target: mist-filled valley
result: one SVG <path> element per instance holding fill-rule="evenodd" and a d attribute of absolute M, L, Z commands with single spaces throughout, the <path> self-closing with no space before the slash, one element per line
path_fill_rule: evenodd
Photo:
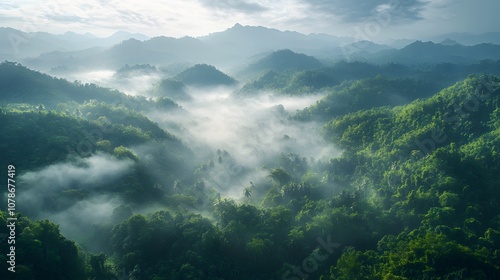
<path fill-rule="evenodd" d="M 0 35 L 10 39 L 0 45 L 0 169 L 1 178 L 8 183 L 1 195 L 0 220 L 9 226 L 0 228 L 0 279 L 228 279 L 500 279 L 500 161 L 500 34 L 492 33 L 487 36 L 451 34 L 446 40 L 376 43 L 356 38 L 294 32 L 237 24 L 227 30 L 198 37 L 153 37 L 123 32 L 104 38 L 74 32 L 57 35 L 40 32 L 32 34 L 9 28 L 0 28 Z"/>

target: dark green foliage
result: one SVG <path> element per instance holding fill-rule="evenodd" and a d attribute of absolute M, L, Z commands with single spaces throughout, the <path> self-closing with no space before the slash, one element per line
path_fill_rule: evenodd
<path fill-rule="evenodd" d="M 5 165 L 9 163 L 21 166 L 26 170 L 47 165 L 55 162 L 64 160 L 69 155 L 87 156 L 101 148 L 97 143 L 101 140 L 108 140 L 111 148 L 121 145 L 127 146 L 136 145 L 155 139 L 177 142 L 173 137 L 162 130 L 146 118 L 139 115 L 125 115 L 122 111 L 105 107 L 98 108 L 96 105 L 88 104 L 80 112 L 88 112 L 89 118 L 97 121 L 91 122 L 77 118 L 71 117 L 65 114 L 54 111 L 38 111 L 31 107 L 30 111 L 20 111 L 16 109 L 4 108 L 0 118 L 3 124 L 3 132 L 0 136 L 0 150 L 4 156 L 1 162 Z M 106 121 L 100 122 L 101 114 L 111 119 L 116 118 L 117 124 L 112 124 Z M 94 109 L 100 113 L 91 114 Z"/>
<path fill-rule="evenodd" d="M 405 81 L 411 79 L 418 83 L 423 83 L 422 87 L 431 87 L 433 91 L 417 97 L 427 97 L 441 89 L 461 80 L 474 73 L 481 74 L 500 74 L 500 60 L 483 60 L 476 63 L 468 65 L 463 65 L 448 63 L 434 64 L 417 67 L 410 67 L 405 65 L 393 63 L 394 62 L 378 65 L 355 61 L 350 62 L 342 61 L 338 62 L 332 66 L 328 67 L 310 70 L 291 70 L 280 72 L 269 70 L 265 70 L 258 75 L 252 80 L 246 83 L 240 92 L 246 94 L 262 91 L 275 92 L 282 94 L 305 94 L 332 90 L 339 91 L 345 87 L 333 88 L 345 82 L 362 79 L 373 78 L 382 75 L 390 79 L 403 78 Z M 406 100 L 407 103 L 412 100 Z"/>
<path fill-rule="evenodd" d="M 0 259 L 3 265 L 0 273 L 1 279 L 86 279 L 85 274 L 85 264 L 82 256 L 74 242 L 67 239 L 62 236 L 57 225 L 47 220 L 43 221 L 32 221 L 24 217 L 18 216 L 16 223 L 16 234 L 15 245 L 16 268 L 16 272 L 12 273 L 6 269 L 7 257 L 9 246 L 7 246 L 7 238 L 0 239 L 5 246 L 1 246 L 0 250 L 1 254 Z M 7 213 L 0 211 L 0 221 L 3 226 L 0 232 L 8 234 L 6 225 L 7 223 Z"/>
<path fill-rule="evenodd" d="M 144 97 L 131 97 L 117 91 L 100 87 L 94 84 L 83 84 L 77 81 L 71 83 L 63 79 L 54 78 L 42 73 L 31 70 L 17 63 L 9 62 L 2 62 L 0 65 L 0 105 L 4 106 L 13 103 L 20 103 L 33 105 L 37 106 L 41 105 L 46 109 L 56 109 L 60 103 L 79 104 L 95 100 L 116 106 L 123 106 L 133 110 L 142 111 L 148 111 L 154 109 L 170 110 L 178 108 L 177 104 L 170 100 L 167 105 L 165 97 L 155 100 L 147 99 Z"/>
<path fill-rule="evenodd" d="M 81 164 L 82 158 L 99 153 L 130 164 L 127 173 L 113 181 L 86 188 L 76 184 L 69 189 L 50 191 L 42 204 L 47 213 L 58 213 L 89 197 L 103 195 L 119 199 L 120 203 L 109 211 L 110 223 L 90 225 L 87 236 L 97 239 L 91 247 L 96 252 L 87 255 L 61 235 L 57 226 L 47 221 L 31 221 L 19 216 L 19 250 L 18 277 L 26 279 L 113 279 L 118 275 L 132 279 L 321 279 L 500 279 L 500 193 L 496 190 L 500 184 L 500 77 L 475 75 L 438 92 L 437 88 L 442 85 L 426 75 L 437 69 L 458 73 L 465 70 L 455 65 L 439 65 L 433 70 L 411 69 L 395 65 L 365 67 L 363 63 L 345 64 L 345 71 L 326 69 L 291 74 L 295 78 L 287 80 L 289 73 L 269 71 L 261 79 L 274 87 L 286 88 L 291 85 L 303 92 L 329 88 L 328 94 L 316 104 L 298 114 L 302 120 L 312 119 L 324 123 L 323 136 L 334 145 L 343 149 L 341 156 L 327 160 L 309 160 L 297 153 L 283 153 L 267 161 L 265 178 L 254 183 L 231 181 L 231 189 L 241 197 L 240 202 L 222 197 L 208 179 L 212 170 L 245 174 L 245 169 L 235 171 L 235 160 L 225 151 L 218 151 L 202 162 L 192 163 L 194 156 L 176 139 L 142 114 L 143 109 L 158 106 L 177 107 L 170 99 L 151 100 L 135 99 L 139 107 L 111 105 L 100 96 L 94 101 L 77 100 L 52 94 L 50 103 L 10 104 L 1 108 L 0 117 L 4 132 L 0 136 L 0 150 L 5 157 L 2 164 L 14 163 L 25 171 L 41 169 L 55 163 L 71 160 L 71 164 Z M 91 144 L 87 155 L 71 153 L 66 147 L 76 147 L 83 138 Z M 18 65 L 4 65 L 38 80 L 48 81 L 52 78 L 28 71 Z M 483 62 L 483 67 L 494 69 L 495 62 Z M 388 77 L 372 75 L 383 68 Z M 6 250 L 3 246 L 0 260 L 5 264 Z M 364 80 L 345 82 L 332 88 L 337 82 L 360 78 Z M 193 68 L 200 70 L 215 70 L 207 65 Z M 47 104 L 57 104 L 51 112 L 46 110 Z M 0 212 L 0 221 L 5 223 L 6 214 Z M 154 213 L 137 214 L 137 209 Z M 396 76 L 406 71 L 410 77 Z M 2 96 L 13 96 L 3 89 Z M 10 276 L 3 270 L 2 279 Z M 92 138 L 82 135 L 87 130 Z M 0 236 L 7 231 L 2 226 Z"/>
<path fill-rule="evenodd" d="M 328 120 L 332 118 L 361 110 L 364 110 L 376 107 L 402 105 L 418 98 L 431 96 L 437 89 L 435 85 L 422 81 L 418 81 L 410 79 L 391 79 L 380 76 L 377 77 L 343 84 L 333 89 L 330 93 L 313 105 L 301 111 L 297 114 L 296 118 L 306 120 L 310 119 L 317 120 Z"/>
<path fill-rule="evenodd" d="M 488 236 L 498 228 L 496 221 L 499 214 L 496 205 L 500 204 L 500 197 L 494 189 L 500 182 L 497 157 L 498 129 L 495 125 L 497 117 L 495 113 L 500 106 L 500 81 L 497 77 L 473 76 L 443 91 L 429 99 L 416 101 L 406 106 L 392 109 L 375 109 L 346 115 L 327 124 L 324 128 L 334 141 L 357 152 L 357 160 L 352 163 L 356 168 L 349 173 L 345 173 L 338 164 L 333 166 L 332 174 L 347 174 L 335 179 L 350 185 L 371 189 L 377 193 L 373 198 L 383 209 L 387 209 L 401 225 L 417 230 L 399 234 L 396 239 L 388 235 L 381 240 L 378 252 L 345 252 L 329 276 L 341 279 L 351 279 L 356 275 L 374 276 L 378 279 L 386 277 L 404 277 L 417 279 L 453 279 L 460 276 L 469 279 L 495 279 L 499 277 L 499 264 L 493 256 L 497 250 L 490 245 L 485 245 L 483 236 Z M 369 179 L 373 181 L 365 186 L 355 177 Z"/>
<path fill-rule="evenodd" d="M 53 78 L 47 75 L 33 71 L 16 63 L 8 62 L 4 62 L 0 64 L 0 101 L 2 104 L 13 103 L 43 104 L 48 108 L 54 108 L 60 103 L 72 101 L 79 103 L 92 99 L 98 99 L 105 102 L 112 103 L 118 103 L 125 100 L 124 95 L 118 92 L 98 87 L 93 84 L 81 84 L 78 82 L 71 83 L 62 79 Z"/>

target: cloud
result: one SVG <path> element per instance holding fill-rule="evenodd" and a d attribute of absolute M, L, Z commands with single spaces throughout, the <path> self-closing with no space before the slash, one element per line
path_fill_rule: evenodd
<path fill-rule="evenodd" d="M 89 21 L 89 19 L 87 18 L 83 18 L 78 16 L 64 15 L 50 15 L 50 14 L 45 17 L 48 19 L 50 19 L 54 21 L 62 22 L 66 22 L 75 23 L 73 22 L 85 23 Z"/>
<path fill-rule="evenodd" d="M 60 228 L 63 234 L 73 240 L 75 240 L 81 244 L 94 247 L 92 243 L 98 243 L 94 240 L 89 240 L 89 238 L 92 234 L 91 230 L 93 225 L 106 224 L 112 222 L 113 210 L 123 203 L 120 199 L 106 195 L 100 195 L 84 200 L 79 201 L 63 211 L 52 213 L 44 213 L 42 217 L 52 221 L 60 225 Z"/>
<path fill-rule="evenodd" d="M 54 164 L 46 167 L 38 171 L 28 172 L 22 175 L 19 180 L 23 186 L 23 191 L 19 193 L 19 203 L 23 213 L 32 213 L 36 216 L 48 207 L 59 207 L 56 205 L 48 205 L 47 202 L 53 198 L 60 196 L 60 192 L 80 189 L 83 190 L 101 186 L 125 174 L 129 171 L 134 162 L 119 160 L 108 155 L 98 154 L 88 158 Z"/>
<path fill-rule="evenodd" d="M 438 33 L 461 32 L 481 33 L 497 31 L 497 12 L 499 4 L 499 0 L 479 0 L 475 1 L 457 0 L 272 0 L 220 0 L 200 0 L 142 1 L 124 0 L 120 1 L 78 0 L 67 2 L 56 0 L 43 1 L 37 0 L 19 0 L 17 1 L 4 1 L 0 6 L 0 20 L 4 27 L 10 27 L 28 32 L 41 31 L 55 33 L 64 33 L 70 30 L 77 33 L 89 32 L 102 37 L 107 36 L 119 30 L 142 33 L 151 37 L 164 35 L 176 37 L 191 36 L 202 36 L 229 28 L 238 22 L 244 25 L 257 25 L 284 30 L 291 30 L 303 33 L 325 33 L 340 36 L 353 36 L 353 28 L 364 28 L 366 24 L 382 22 L 383 31 L 376 38 L 387 39 L 410 36 L 414 39 L 425 39 Z M 480 15 L 481 21 L 473 17 Z"/>
<path fill-rule="evenodd" d="M 231 12 L 239 12 L 249 14 L 261 12 L 268 10 L 268 8 L 261 5 L 257 3 L 253 2 L 234 0 L 199 0 L 201 4 L 207 7 L 226 11 Z"/>
<path fill-rule="evenodd" d="M 8 3 L 0 3 L 0 9 L 3 10 L 10 10 L 19 8 L 19 5 L 15 4 L 17 3 L 11 2 L 12 3 L 6 2 Z"/>
<path fill-rule="evenodd" d="M 192 31 L 196 28 L 200 29 L 200 23 L 207 29 L 214 30 L 212 21 L 214 17 L 214 11 L 202 6 L 198 1 L 174 1 L 162 2 L 125 0 L 121 1 L 79 0 L 66 3 L 53 0 L 45 1 L 21 0 L 13 4 L 6 4 L 0 5 L 0 19 L 4 25 L 28 32 L 42 31 L 54 33 L 64 33 L 69 29 L 75 32 L 89 32 L 101 36 L 107 36 L 119 30 L 123 30 L 156 35 L 182 36 L 187 35 L 205 35 L 205 33 L 197 34 L 187 34 L 186 30 Z M 232 5 L 236 8 L 250 8 L 254 5 Z"/>
<path fill-rule="evenodd" d="M 162 111 L 150 112 L 148 116 L 167 130 L 171 131 L 197 155 L 199 162 L 207 162 L 207 159 L 213 159 L 215 164 L 209 172 L 205 182 L 208 187 L 213 187 L 224 196 L 239 197 L 242 193 L 242 189 L 247 186 L 250 181 L 257 182 L 265 180 L 267 173 L 261 168 L 274 166 L 279 159 L 281 153 L 294 153 L 306 158 L 327 159 L 338 155 L 339 151 L 319 135 L 321 124 L 296 122 L 288 118 L 297 110 L 305 108 L 318 100 L 321 95 L 293 96 L 276 96 L 272 94 L 252 95 L 247 98 L 235 96 L 233 89 L 228 88 L 200 89 L 191 88 L 187 91 L 193 98 L 188 101 L 178 101 L 185 111 L 182 115 Z M 228 152 L 228 156 L 222 156 L 220 163 L 218 156 L 213 154 L 219 149 Z M 171 126 L 172 122 L 182 127 L 176 129 Z"/>
<path fill-rule="evenodd" d="M 61 188 L 68 187 L 74 182 L 79 182 L 85 185 L 91 185 L 97 183 L 101 183 L 103 179 L 107 180 L 125 172 L 129 168 L 132 163 L 131 161 L 120 161 L 107 155 L 96 155 L 83 159 L 76 162 L 64 163 L 60 163 L 49 166 L 39 171 L 33 172 L 28 172 L 20 178 L 28 184 L 32 184 L 37 186 L 37 190 L 42 191 L 46 191 Z"/>
<path fill-rule="evenodd" d="M 327 16 L 332 16 L 340 19 L 344 22 L 351 23 L 362 22 L 370 19 L 381 13 L 391 13 L 393 21 L 414 21 L 422 19 L 421 13 L 427 4 L 428 3 L 421 0 L 372 0 L 368 1 L 364 0 L 351 0 L 347 1 L 341 0 L 299 0 L 307 4 L 308 4 L 313 12 Z"/>

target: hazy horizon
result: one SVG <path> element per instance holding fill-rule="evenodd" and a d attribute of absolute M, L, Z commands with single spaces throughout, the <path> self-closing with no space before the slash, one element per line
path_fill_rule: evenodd
<path fill-rule="evenodd" d="M 351 37 L 362 40 L 366 39 L 377 42 L 404 38 L 413 39 L 428 39 L 434 36 L 450 33 L 464 33 L 481 34 L 499 31 L 495 12 L 500 8 L 500 2 L 491 0 L 469 1 L 452 1 L 448 0 L 430 1 L 413 0 L 409 1 L 389 0 L 380 0 L 367 2 L 353 1 L 320 1 L 312 0 L 276 1 L 214 1 L 204 0 L 182 1 L 170 1 L 166 5 L 147 1 L 137 4 L 132 1 L 111 2 L 105 3 L 98 1 L 76 1 L 62 5 L 57 1 L 25 1 L 8 1 L 0 5 L 0 18 L 3 26 L 17 29 L 26 32 L 46 32 L 56 34 L 63 34 L 69 31 L 81 34 L 90 33 L 100 37 L 107 37 L 118 31 L 143 34 L 150 37 L 162 36 L 173 37 L 199 37 L 226 30 L 236 24 L 267 27 L 283 31 L 294 31 L 305 34 L 319 33 L 342 37 Z M 475 20 L 478 14 L 481 20 Z"/>

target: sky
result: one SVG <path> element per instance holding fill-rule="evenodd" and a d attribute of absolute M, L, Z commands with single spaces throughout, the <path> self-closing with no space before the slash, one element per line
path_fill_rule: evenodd
<path fill-rule="evenodd" d="M 497 14 L 500 9 L 500 1 L 496 0 L 241 0 L 179 0 L 157 1 L 143 0 L 139 1 L 129 0 L 112 1 L 100 0 L 75 0 L 71 1 L 51 0 L 12 0 L 0 2 L 0 26 L 14 28 L 27 32 L 41 31 L 60 34 L 70 31 L 78 33 L 90 32 L 102 38 L 120 30 L 152 36 L 166 36 L 177 37 L 188 36 L 197 37 L 224 30 L 236 24 L 262 26 L 283 30 L 297 31 L 305 34 L 316 33 L 324 33 L 332 35 L 354 37 L 376 41 L 376 39 L 417 38 L 453 32 L 468 32 L 477 34 L 500 31 L 500 21 Z"/>

